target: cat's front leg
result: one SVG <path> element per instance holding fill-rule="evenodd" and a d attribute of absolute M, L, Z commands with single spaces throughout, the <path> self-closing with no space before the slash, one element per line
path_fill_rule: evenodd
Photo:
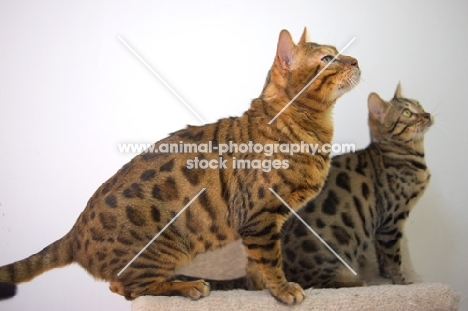
<path fill-rule="evenodd" d="M 410 284 L 402 271 L 401 266 L 402 260 L 400 247 L 401 243 L 402 232 L 398 228 L 394 228 L 391 230 L 379 230 L 375 236 L 375 246 L 378 263 L 381 276 L 392 280 L 393 284 Z"/>
<path fill-rule="evenodd" d="M 250 269 L 255 269 L 253 263 L 255 263 L 259 273 L 263 278 L 266 287 L 276 299 L 286 304 L 290 305 L 302 302 L 306 296 L 304 291 L 297 283 L 287 282 L 282 267 L 282 261 L 279 237 L 279 230 L 273 230 L 268 225 L 262 230 L 260 230 L 247 236 L 242 237 L 244 246 L 250 262 Z M 258 277 L 258 273 L 255 280 L 257 283 L 256 287 L 261 286 Z"/>

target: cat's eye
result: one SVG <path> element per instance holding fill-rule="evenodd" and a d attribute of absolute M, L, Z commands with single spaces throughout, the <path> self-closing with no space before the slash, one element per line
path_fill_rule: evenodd
<path fill-rule="evenodd" d="M 412 112 L 408 109 L 405 109 L 402 114 L 404 117 L 408 118 L 412 116 Z"/>
<path fill-rule="evenodd" d="M 331 62 L 334 58 L 334 57 L 330 55 L 325 55 L 327 56 L 324 56 L 321 60 L 328 63 L 329 62 Z"/>

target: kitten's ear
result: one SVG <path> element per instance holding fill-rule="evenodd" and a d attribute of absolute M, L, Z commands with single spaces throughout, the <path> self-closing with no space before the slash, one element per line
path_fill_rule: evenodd
<path fill-rule="evenodd" d="M 382 122 L 385 114 L 388 108 L 388 103 L 382 99 L 381 99 L 379 95 L 375 93 L 371 93 L 368 98 L 368 103 L 369 115 L 380 122 Z"/>
<path fill-rule="evenodd" d="M 401 82 L 399 82 L 396 89 L 394 94 L 394 98 L 404 98 L 402 94 L 401 87 Z"/>
<path fill-rule="evenodd" d="M 302 44 L 307 42 L 307 27 L 304 27 L 304 30 L 298 43 L 298 44 Z"/>
<path fill-rule="evenodd" d="M 290 70 L 293 62 L 293 52 L 295 45 L 290 34 L 287 30 L 282 30 L 280 34 L 278 43 L 277 48 L 277 59 L 279 66 L 284 70 Z"/>

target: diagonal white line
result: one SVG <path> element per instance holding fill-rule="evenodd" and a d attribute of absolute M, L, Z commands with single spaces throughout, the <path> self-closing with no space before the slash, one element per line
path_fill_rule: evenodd
<path fill-rule="evenodd" d="M 118 39 L 136 56 L 151 72 L 181 101 L 203 124 L 207 124 L 206 123 L 202 117 L 182 98 L 166 81 L 162 79 L 162 78 L 155 70 L 151 68 L 145 60 L 137 53 L 135 51 L 121 36 L 118 36 Z"/>
<path fill-rule="evenodd" d="M 300 216 L 282 199 L 272 188 L 268 188 L 285 206 L 289 208 L 294 215 L 315 235 L 338 259 L 355 275 L 357 275 L 357 274 L 339 255 L 321 238 Z"/>
<path fill-rule="evenodd" d="M 269 125 L 285 111 L 304 91 L 307 88 L 328 68 L 349 46 L 350 45 L 355 41 L 356 37 L 353 37 L 353 38 L 346 46 L 341 49 L 338 53 L 331 61 L 326 64 L 324 68 L 307 83 L 288 103 L 286 106 L 281 109 L 273 119 L 269 121 Z"/>
<path fill-rule="evenodd" d="M 200 194 L 206 190 L 206 188 L 203 188 L 198 192 L 196 196 L 189 201 L 184 208 L 175 215 L 155 236 L 151 241 L 149 241 L 143 249 L 133 257 L 133 259 L 116 275 L 119 276 L 137 259 L 149 246 L 151 244 L 176 220 L 197 198 Z"/>

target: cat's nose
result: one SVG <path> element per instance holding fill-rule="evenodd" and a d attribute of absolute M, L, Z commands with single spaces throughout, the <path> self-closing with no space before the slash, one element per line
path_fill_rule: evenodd
<path fill-rule="evenodd" d="M 342 64 L 347 65 L 353 67 L 355 67 L 359 69 L 359 65 L 357 59 L 354 58 L 354 57 L 343 55 L 341 55 L 338 61 Z"/>
<path fill-rule="evenodd" d="M 356 59 L 352 57 L 350 57 L 350 65 L 356 67 L 358 67 L 359 68 L 357 59 Z"/>
<path fill-rule="evenodd" d="M 429 124 L 432 125 L 434 124 L 434 119 L 430 113 L 425 113 L 427 112 L 421 114 L 424 119 L 428 120 Z"/>
<path fill-rule="evenodd" d="M 349 56 L 343 56 L 343 62 L 348 65 L 359 68 L 358 62 L 357 59 L 354 58 Z"/>

